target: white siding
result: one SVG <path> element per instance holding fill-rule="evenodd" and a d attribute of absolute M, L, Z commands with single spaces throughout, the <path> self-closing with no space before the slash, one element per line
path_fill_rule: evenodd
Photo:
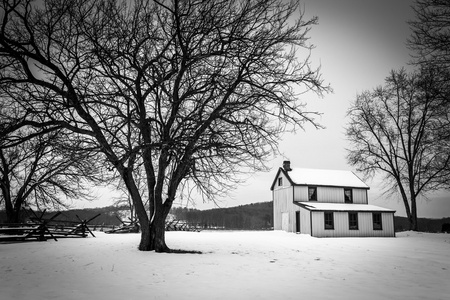
<path fill-rule="evenodd" d="M 274 187 L 273 193 L 274 209 L 274 230 L 282 230 L 290 232 L 295 232 L 295 210 L 299 210 L 299 207 L 293 203 L 293 187 L 285 176 L 281 171 L 279 176 L 276 180 Z M 280 187 L 278 184 L 278 178 L 282 178 L 282 184 Z"/>
<path fill-rule="evenodd" d="M 282 177 L 282 186 L 278 186 L 278 177 L 276 183 L 274 187 L 273 193 L 274 225 L 274 230 L 283 230 L 289 232 L 296 232 L 296 219 L 295 212 L 300 210 L 299 206 L 293 203 L 293 195 L 294 187 L 290 185 L 289 181 L 281 172 L 279 177 Z"/>
<path fill-rule="evenodd" d="M 336 203 L 344 203 L 344 192 L 343 188 L 335 187 L 318 187 L 317 190 L 317 202 Z"/>
<path fill-rule="evenodd" d="M 305 234 L 311 234 L 311 222 L 310 215 L 311 215 L 310 211 L 307 210 L 303 208 L 300 208 L 300 223 L 301 227 L 300 229 L 300 233 Z"/>
<path fill-rule="evenodd" d="M 366 189 L 358 189 L 354 188 L 352 189 L 353 197 L 353 203 L 358 204 L 368 204 L 368 199 L 367 194 L 368 194 Z"/>
<path fill-rule="evenodd" d="M 319 186 L 317 189 L 317 202 L 334 203 L 345 203 L 344 194 L 344 187 L 323 187 Z M 358 204 L 368 204 L 367 195 L 367 189 L 362 189 L 352 188 L 353 198 L 353 203 Z M 300 202 L 304 202 L 308 201 L 308 186 L 294 186 L 294 200 Z"/>
<path fill-rule="evenodd" d="M 391 237 L 395 236 L 394 228 L 393 213 L 381 213 L 382 217 L 382 230 L 373 230 L 372 213 L 370 212 L 358 212 L 358 230 L 350 230 L 348 220 L 348 212 L 333 212 L 334 220 L 334 230 L 324 230 L 324 212 L 320 211 L 312 211 L 312 235 L 316 237 Z"/>
<path fill-rule="evenodd" d="M 294 201 L 302 202 L 307 201 L 308 201 L 308 187 L 306 186 L 294 186 Z"/>
<path fill-rule="evenodd" d="M 282 223 L 281 228 L 283 231 L 289 231 L 289 222 L 290 224 L 289 212 L 284 212 L 282 213 L 281 214 L 282 218 L 280 219 L 282 220 L 281 223 Z"/>
<path fill-rule="evenodd" d="M 279 188 L 274 190 L 273 193 L 274 224 L 274 230 L 282 230 L 282 221 L 281 217 L 282 213 L 291 211 L 292 210 L 291 206 L 293 206 L 292 199 L 292 188 L 287 187 L 285 188 Z"/>

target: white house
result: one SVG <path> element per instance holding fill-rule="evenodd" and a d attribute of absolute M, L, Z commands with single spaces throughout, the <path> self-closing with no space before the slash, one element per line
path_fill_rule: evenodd
<path fill-rule="evenodd" d="M 307 234 L 316 237 L 394 237 L 394 210 L 384 208 L 368 204 L 368 193 L 369 187 L 351 171 L 295 168 L 291 169 L 289 161 L 285 161 L 282 168 L 279 168 L 271 187 L 274 213 L 274 229 Z"/>

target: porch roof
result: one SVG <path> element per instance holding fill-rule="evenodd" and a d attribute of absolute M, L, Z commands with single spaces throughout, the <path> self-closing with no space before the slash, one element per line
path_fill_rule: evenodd
<path fill-rule="evenodd" d="M 309 201 L 311 202 L 293 202 L 304 208 L 311 211 L 349 211 L 372 212 L 390 212 L 395 213 L 395 210 L 390 209 L 377 206 L 373 205 L 363 204 L 339 203 L 331 203 L 315 202 Z"/>

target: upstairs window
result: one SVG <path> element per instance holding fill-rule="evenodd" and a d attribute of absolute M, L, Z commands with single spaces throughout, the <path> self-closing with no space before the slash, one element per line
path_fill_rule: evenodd
<path fill-rule="evenodd" d="M 344 197 L 345 203 L 353 203 L 352 190 L 351 188 L 344 188 Z"/>
<path fill-rule="evenodd" d="M 326 230 L 333 230 L 334 228 L 334 219 L 333 212 L 324 212 L 324 225 Z"/>
<path fill-rule="evenodd" d="M 373 219 L 373 230 L 382 230 L 382 218 L 381 213 L 373 213 L 372 217 Z"/>
<path fill-rule="evenodd" d="M 358 230 L 358 214 L 355 212 L 350 212 L 348 213 L 349 225 L 349 229 L 352 230 Z"/>
<path fill-rule="evenodd" d="M 283 179 L 284 178 L 280 177 L 278 179 L 278 186 L 282 186 L 283 184 Z"/>
<path fill-rule="evenodd" d="M 311 201 L 317 201 L 317 188 L 315 187 L 308 187 L 308 200 Z"/>

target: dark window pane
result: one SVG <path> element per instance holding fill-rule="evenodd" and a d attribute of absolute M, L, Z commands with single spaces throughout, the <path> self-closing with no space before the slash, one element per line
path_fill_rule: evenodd
<path fill-rule="evenodd" d="M 373 213 L 373 230 L 382 230 L 382 222 L 381 213 Z"/>
<path fill-rule="evenodd" d="M 349 212 L 349 229 L 352 230 L 357 230 L 358 228 L 358 214 L 354 212 Z"/>
<path fill-rule="evenodd" d="M 344 189 L 344 195 L 345 203 L 353 203 L 352 194 L 352 189 Z"/>
<path fill-rule="evenodd" d="M 308 197 L 309 201 L 317 201 L 317 188 L 315 187 L 308 187 Z"/>
<path fill-rule="evenodd" d="M 334 229 L 334 220 L 333 213 L 331 212 L 325 212 L 324 215 L 325 225 L 325 229 Z"/>

